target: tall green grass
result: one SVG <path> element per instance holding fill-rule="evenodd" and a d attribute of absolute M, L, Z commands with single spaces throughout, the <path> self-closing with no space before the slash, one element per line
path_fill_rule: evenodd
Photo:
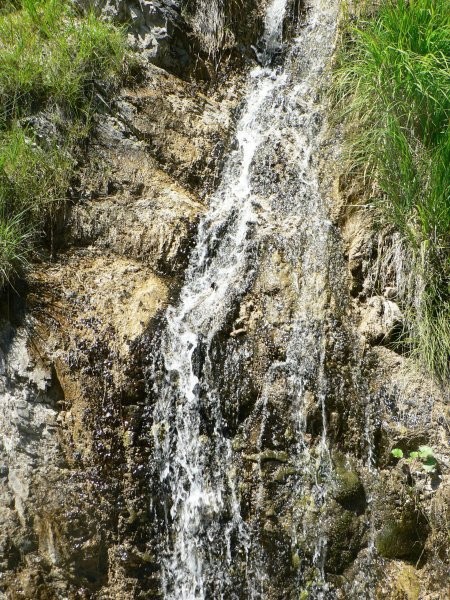
<path fill-rule="evenodd" d="M 411 281 L 418 282 L 401 297 L 406 316 L 406 334 L 408 343 L 424 365 L 443 379 L 449 377 L 450 337 L 450 6 L 448 0 L 383 0 L 377 14 L 347 26 L 335 72 L 335 88 L 338 107 L 347 123 L 350 171 L 355 175 L 376 181 L 381 191 L 376 206 L 381 221 L 401 233 L 411 258 L 411 267 L 417 274 Z"/>
<path fill-rule="evenodd" d="M 125 51 L 124 32 L 90 13 L 82 15 L 76 14 L 71 3 L 63 0 L 16 0 L 4 3 L 0 12 L 0 288 L 25 266 L 36 242 L 54 214 L 56 208 L 63 200 L 73 165 L 72 151 L 85 131 L 94 107 L 97 81 L 111 80 L 120 72 Z M 58 130 L 58 139 L 40 141 L 27 124 L 29 117 L 43 111 Z"/>
<path fill-rule="evenodd" d="M 76 18 L 70 3 L 59 0 L 22 0 L 17 3 L 21 7 L 0 16 L 0 103 L 3 123 L 33 112 L 50 101 L 58 103 L 68 110 L 82 111 L 93 92 L 95 79 L 109 77 L 120 69 L 124 53 L 124 42 L 122 32 L 110 24 L 100 20 L 91 12 L 81 18 Z"/>

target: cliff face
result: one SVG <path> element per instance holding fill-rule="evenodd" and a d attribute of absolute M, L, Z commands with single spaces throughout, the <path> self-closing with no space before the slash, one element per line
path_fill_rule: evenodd
<path fill-rule="evenodd" d="M 178 302 L 200 219 L 207 213 L 209 199 L 221 179 L 227 156 L 235 150 L 234 131 L 240 115 L 248 68 L 255 67 L 267 3 L 251 0 L 222 8 L 222 3 L 114 0 L 95 3 L 109 16 L 127 24 L 139 64 L 134 80 L 113 97 L 104 96 L 93 133 L 70 190 L 71 200 L 56 233 L 56 258 L 37 262 L 23 287 L 3 298 L 0 337 L 0 596 L 13 599 L 112 598 L 158 598 L 167 587 L 160 570 L 168 543 L 165 491 L 158 474 L 158 425 L 154 412 L 162 376 L 157 363 L 166 328 L 165 308 Z M 445 596 L 449 483 L 447 392 L 420 374 L 392 345 L 402 318 L 389 279 L 381 290 L 375 286 L 378 239 L 366 214 L 355 208 L 363 194 L 340 176 L 337 135 L 326 126 L 326 107 L 310 89 L 303 105 L 294 86 L 307 79 L 314 66 L 313 58 L 298 71 L 303 79 L 286 84 L 287 102 L 281 104 L 277 145 L 260 147 L 250 180 L 258 198 L 256 235 L 249 229 L 251 259 L 245 286 L 231 300 L 219 327 L 198 346 L 195 369 L 201 383 L 208 375 L 218 395 L 224 436 L 232 449 L 240 517 L 251 540 L 245 559 L 237 550 L 232 578 L 249 580 L 235 589 L 236 598 L 348 598 L 437 599 Z M 423 445 L 432 447 L 438 463 L 435 472 L 427 475 L 420 460 L 393 459 L 391 448 L 401 448 L 406 456 Z M 205 408 L 202 442 L 208 455 L 214 435 L 211 416 Z M 318 188 L 305 188 L 300 213 L 294 204 L 313 163 Z M 287 39 L 302 7 L 293 2 L 283 23 Z M 261 591 L 247 584 L 265 576 Z M 325 198 L 319 210 L 311 198 Z M 291 130 L 302 132 L 301 145 Z"/>
<path fill-rule="evenodd" d="M 242 91 L 242 76 L 233 69 L 223 85 L 210 79 L 216 68 L 206 52 L 199 55 L 198 45 L 176 2 L 100 2 L 95 5 L 129 28 L 129 42 L 136 52 L 138 81 L 112 98 L 102 91 L 103 111 L 96 116 L 94 132 L 70 190 L 72 200 L 55 231 L 56 259 L 36 264 L 19 298 L 12 290 L 2 303 L 1 352 L 1 463 L 0 592 L 9 598 L 157 597 L 160 589 L 158 557 L 152 554 L 147 475 L 150 450 L 148 440 L 149 423 L 144 371 L 147 360 L 147 346 L 168 303 L 176 300 L 199 217 L 205 210 L 204 198 L 216 183 Z"/>

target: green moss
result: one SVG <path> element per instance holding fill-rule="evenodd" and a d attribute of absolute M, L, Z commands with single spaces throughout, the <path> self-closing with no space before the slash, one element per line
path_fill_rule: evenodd
<path fill-rule="evenodd" d="M 408 600 L 419 600 L 420 594 L 420 584 L 417 575 L 416 569 L 410 565 L 404 564 L 397 576 L 394 584 L 399 596 L 404 597 Z"/>
<path fill-rule="evenodd" d="M 358 473 L 349 466 L 348 466 L 343 462 L 335 464 L 335 469 L 337 485 L 336 498 L 345 498 L 359 492 L 361 485 Z"/>
<path fill-rule="evenodd" d="M 282 462 L 288 462 L 289 458 L 288 454 L 284 451 L 279 451 L 267 449 L 255 454 L 243 455 L 244 459 L 254 462 L 265 462 L 269 461 Z"/>
<path fill-rule="evenodd" d="M 357 516 L 352 512 L 344 510 L 340 507 L 336 506 L 329 532 L 326 559 L 326 567 L 327 571 L 334 574 L 341 574 L 345 569 L 355 558 L 363 545 L 365 528 L 363 519 Z"/>
<path fill-rule="evenodd" d="M 291 559 L 292 565 L 295 570 L 298 570 L 301 564 L 301 560 L 297 552 L 294 552 Z"/>
<path fill-rule="evenodd" d="M 366 503 L 365 492 L 355 465 L 343 454 L 334 451 L 333 458 L 333 462 L 335 477 L 335 481 L 334 498 L 344 507 L 357 512 L 361 512 L 364 508 Z"/>
<path fill-rule="evenodd" d="M 339 485 L 337 495 L 338 498 L 342 497 L 343 498 L 356 494 L 361 488 L 361 483 L 358 474 L 354 471 L 349 470 L 347 471 L 344 470 L 339 473 L 338 480 Z"/>
<path fill-rule="evenodd" d="M 293 467 L 280 467 L 276 472 L 274 476 L 274 480 L 278 482 L 285 482 L 289 477 L 298 473 L 298 469 Z"/>
<path fill-rule="evenodd" d="M 415 560 L 421 555 L 427 535 L 426 526 L 419 520 L 405 516 L 401 519 L 388 521 L 383 525 L 382 529 L 376 538 L 375 542 L 378 553 L 383 557 L 393 559 L 400 558 Z"/>

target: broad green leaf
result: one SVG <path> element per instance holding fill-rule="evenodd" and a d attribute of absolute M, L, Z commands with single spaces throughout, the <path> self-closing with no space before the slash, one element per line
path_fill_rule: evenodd
<path fill-rule="evenodd" d="M 431 473 L 435 472 L 436 466 L 436 465 L 423 464 L 423 468 L 426 472 Z"/>
<path fill-rule="evenodd" d="M 428 446 L 419 446 L 419 457 L 422 459 L 426 459 L 429 457 L 433 457 L 434 453 L 432 448 Z"/>
<path fill-rule="evenodd" d="M 428 457 L 426 461 L 422 465 L 424 470 L 427 472 L 434 472 L 436 469 L 437 464 L 437 460 L 433 457 Z"/>

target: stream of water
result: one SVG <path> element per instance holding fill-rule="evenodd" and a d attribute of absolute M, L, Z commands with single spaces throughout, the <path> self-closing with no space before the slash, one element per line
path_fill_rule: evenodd
<path fill-rule="evenodd" d="M 289 9 L 289 0 L 272 0 L 267 9 L 260 64 L 249 73 L 248 89 L 237 126 L 234 147 L 227 160 L 218 189 L 210 199 L 209 210 L 201 222 L 178 304 L 168 309 L 161 347 L 164 377 L 154 383 L 157 401 L 154 411 L 154 441 L 166 531 L 161 556 L 165 600 L 267 598 L 268 569 L 263 548 L 242 514 L 239 475 L 236 471 L 233 445 L 222 408 L 224 399 L 215 379 L 210 349 L 257 278 L 260 248 L 272 245 L 280 250 L 289 266 L 290 285 L 296 293 L 284 358 L 274 361 L 265 374 L 256 408 L 261 414 L 258 450 L 263 451 L 267 412 L 274 380 L 283 372 L 285 401 L 292 411 L 288 418 L 295 437 L 293 462 L 306 473 L 327 468 L 326 388 L 323 313 L 329 301 L 331 226 L 318 186 L 317 165 L 322 119 L 319 91 L 334 45 L 338 0 L 311 0 L 307 3 L 304 20 L 294 40 L 283 40 L 283 24 Z M 314 388 L 323 429 L 317 457 L 311 458 L 303 441 L 305 430 L 304 406 L 306 390 Z M 312 554 L 317 570 L 322 570 L 327 541 L 318 530 Z M 301 543 L 301 525 L 291 526 L 291 548 Z M 266 492 L 263 485 L 257 495 L 262 508 Z M 273 176 L 279 164 L 282 176 Z M 317 496 L 323 492 L 317 484 Z M 293 497 L 301 492 L 293 488 Z"/>

